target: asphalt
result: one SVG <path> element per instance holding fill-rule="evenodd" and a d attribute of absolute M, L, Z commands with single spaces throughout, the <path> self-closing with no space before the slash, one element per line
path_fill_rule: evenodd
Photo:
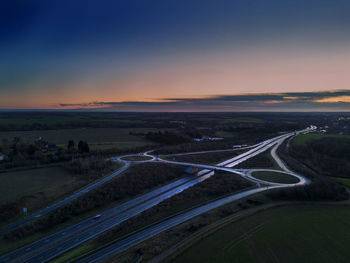
<path fill-rule="evenodd" d="M 267 190 L 267 189 L 278 188 L 278 186 L 273 186 L 267 187 L 258 188 L 250 190 L 224 198 L 218 200 L 207 204 L 175 217 L 171 218 L 137 233 L 130 236 L 122 240 L 83 259 L 77 262 L 82 263 L 87 263 L 102 262 L 110 257 L 123 251 L 162 232 L 172 228 L 193 218 L 199 215 L 224 205 L 240 199 L 253 194 Z"/>
<path fill-rule="evenodd" d="M 202 151 L 192 152 L 188 152 L 172 154 L 164 154 L 161 156 L 168 157 L 172 157 L 179 156 L 190 155 L 201 154 L 217 152 L 231 152 L 254 148 L 261 144 L 262 143 L 260 143 L 253 145 L 244 147 L 236 148 L 223 149 L 217 150 L 210 150 Z"/>
<path fill-rule="evenodd" d="M 176 226 L 199 215 L 229 203 L 254 194 L 264 191 L 279 188 L 283 188 L 294 187 L 298 185 L 308 184 L 309 180 L 289 170 L 279 158 L 276 153 L 276 150 L 285 139 L 295 135 L 294 133 L 279 137 L 277 140 L 272 140 L 268 142 L 275 146 L 271 151 L 272 156 L 278 164 L 280 164 L 281 169 L 286 173 L 295 176 L 299 179 L 299 182 L 294 184 L 284 184 L 265 182 L 268 186 L 256 188 L 232 195 L 215 201 L 179 215 L 147 228 L 113 244 L 90 255 L 79 261 L 79 263 L 88 262 L 94 263 L 95 262 L 101 262 L 146 240 L 160 233 Z M 256 150 L 250 153 L 255 154 Z M 304 130 L 297 133 L 307 131 Z M 247 177 L 247 172 L 244 176 Z M 228 162 L 229 165 L 233 163 Z M 234 163 L 238 160 L 237 158 Z M 263 150 L 261 149 L 256 151 Z"/>
<path fill-rule="evenodd" d="M 194 166 L 203 169 L 196 177 L 186 177 L 131 200 L 101 213 L 100 219 L 89 218 L 59 231 L 0 257 L 0 262 L 46 262 L 90 239 L 94 238 L 106 231 L 171 197 L 189 188 L 213 175 L 215 170 L 221 170 L 237 174 L 259 185 L 263 183 L 270 186 L 257 188 L 233 195 L 195 209 L 184 214 L 168 220 L 168 224 L 163 222 L 157 227 L 152 228 L 136 235 L 134 239 L 122 242 L 119 247 L 108 248 L 107 254 L 116 253 L 125 247 L 132 246 L 143 240 L 183 222 L 200 214 L 222 205 L 252 194 L 274 188 L 283 187 L 294 187 L 295 185 L 308 183 L 305 178 L 290 171 L 284 165 L 275 152 L 278 146 L 286 139 L 294 135 L 294 133 L 288 133 L 265 141 L 256 145 L 250 150 L 240 155 L 230 159 L 217 165 L 194 164 L 192 163 L 163 160 L 156 156 L 151 155 L 150 151 L 142 154 L 152 159 L 138 162 L 164 162 L 187 166 Z M 281 163 L 281 167 L 287 173 L 297 177 L 301 180 L 297 184 L 289 185 L 272 183 L 263 181 L 250 176 L 246 170 L 236 169 L 232 167 L 272 147 L 275 146 L 271 152 L 277 163 Z M 104 177 L 104 181 L 100 181 L 77 193 L 83 194 L 100 185 L 109 180 Z M 126 161 L 122 169 L 117 171 L 119 174 L 126 169 L 131 163 Z M 112 158 L 114 160 L 121 160 L 122 157 Z M 97 254 L 96 259 L 101 258 Z M 85 262 L 96 262 L 94 261 L 82 261 Z M 65 199 L 61 201 L 69 202 Z M 117 176 L 113 174 L 109 176 Z M 77 197 L 73 197 L 70 201 Z M 305 130 L 299 132 L 305 132 Z"/>
<path fill-rule="evenodd" d="M 131 200 L 99 214 L 102 216 L 97 220 L 92 217 L 63 229 L 51 235 L 36 241 L 5 255 L 0 258 L 0 262 L 45 262 L 71 249 L 88 240 L 96 237 L 106 231 L 133 217 L 165 200 L 206 179 L 213 175 L 212 171 L 199 176 L 185 177 L 145 194 Z"/>

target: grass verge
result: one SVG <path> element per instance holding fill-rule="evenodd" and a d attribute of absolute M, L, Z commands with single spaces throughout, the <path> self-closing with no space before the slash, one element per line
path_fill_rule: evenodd
<path fill-rule="evenodd" d="M 341 183 L 342 184 L 347 187 L 350 188 L 350 178 L 333 177 L 330 177 L 331 179 Z"/>
<path fill-rule="evenodd" d="M 278 183 L 293 184 L 299 182 L 299 179 L 291 175 L 290 175 L 283 173 L 278 172 L 262 171 L 256 171 L 258 172 L 253 172 L 252 175 L 255 178 L 266 181 L 271 182 Z"/>
<path fill-rule="evenodd" d="M 301 144 L 303 145 L 310 141 L 315 140 L 326 138 L 350 138 L 350 135 L 329 134 L 322 134 L 310 133 L 308 134 L 301 134 L 295 137 L 293 141 L 293 143 L 297 144 Z"/>
<path fill-rule="evenodd" d="M 141 161 L 150 160 L 153 158 L 146 156 L 140 156 L 134 155 L 136 156 L 129 156 L 121 158 L 122 160 L 129 161 Z"/>

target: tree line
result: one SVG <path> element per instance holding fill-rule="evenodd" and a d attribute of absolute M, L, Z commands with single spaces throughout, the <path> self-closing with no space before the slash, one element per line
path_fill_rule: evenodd
<path fill-rule="evenodd" d="M 4 156 L 4 160 L 0 163 L 0 169 L 8 169 L 20 167 L 22 168 L 27 166 L 51 164 L 53 163 L 64 162 L 70 161 L 73 157 L 89 155 L 90 151 L 89 144 L 85 141 L 80 140 L 76 148 L 74 140 L 69 141 L 66 149 L 55 145 L 43 140 L 44 139 L 39 139 L 31 143 L 24 142 L 20 137 L 15 137 L 11 140 L 5 138 L 1 140 L 0 151 Z"/>
<path fill-rule="evenodd" d="M 313 169 L 306 164 L 305 159 L 296 158 L 290 154 L 293 146 L 288 147 L 286 142 L 278 148 L 278 154 L 285 163 L 294 171 L 303 175 L 307 177 L 311 180 L 311 184 L 290 188 L 286 188 L 276 189 L 268 192 L 266 195 L 271 198 L 275 200 L 289 200 L 312 201 L 336 201 L 345 200 L 349 198 L 349 194 L 344 186 L 339 183 L 332 180 L 323 174 Z"/>
<path fill-rule="evenodd" d="M 302 161 L 305 164 L 322 175 L 339 177 L 350 178 L 350 139 L 346 138 L 327 137 L 325 138 L 308 141 L 304 144 L 300 144 L 292 143 L 290 149 L 290 154 L 297 159 Z"/>

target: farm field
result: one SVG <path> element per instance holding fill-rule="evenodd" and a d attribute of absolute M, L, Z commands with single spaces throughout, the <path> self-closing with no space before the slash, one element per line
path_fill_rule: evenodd
<path fill-rule="evenodd" d="M 217 131 L 216 134 L 216 136 L 226 138 L 233 138 L 237 136 L 238 135 L 232 132 L 224 131 Z"/>
<path fill-rule="evenodd" d="M 6 126 L 8 125 L 13 126 L 36 125 L 63 125 L 80 124 L 84 125 L 95 124 L 99 123 L 102 124 L 111 124 L 121 125 L 133 123 L 134 124 L 142 124 L 146 122 L 144 121 L 136 119 L 139 117 L 134 114 L 125 115 L 115 114 L 101 114 L 95 113 L 89 114 L 69 113 L 65 114 L 59 113 L 53 113 L 49 116 L 48 114 L 42 113 L 38 113 L 29 115 L 24 113 L 20 114 L 8 114 L 0 113 L 0 126 Z"/>
<path fill-rule="evenodd" d="M 19 200 L 23 206 L 28 208 L 28 212 L 43 207 L 80 187 L 81 187 L 87 183 L 87 181 L 81 180 L 66 169 L 62 167 L 50 167 L 46 168 L 32 169 L 17 171 L 0 173 L 0 178 L 1 182 L 0 187 L 0 203 L 3 204 L 5 203 Z"/>
<path fill-rule="evenodd" d="M 87 141 L 91 149 L 99 149 L 118 148 L 120 149 L 136 147 L 153 144 L 153 143 L 139 136 L 130 135 L 129 132 L 140 133 L 146 133 L 152 131 L 158 131 L 157 129 L 147 128 L 78 128 L 76 129 L 43 130 L 27 131 L 16 131 L 0 132 L 0 141 L 5 138 L 11 140 L 15 137 L 20 137 L 24 142 L 31 143 L 40 137 L 51 142 L 63 147 L 66 147 L 69 140 L 74 140 L 77 144 L 79 140 Z"/>
<path fill-rule="evenodd" d="M 264 120 L 262 119 L 249 117 L 246 117 L 242 118 L 228 118 L 221 121 L 221 123 L 225 124 L 234 123 L 264 123 Z"/>
<path fill-rule="evenodd" d="M 26 128 L 25 131 L 29 126 L 36 127 L 57 127 L 68 126 L 77 127 L 77 125 L 93 127 L 103 127 L 100 125 L 108 125 L 106 127 L 123 127 L 131 125 L 141 125 L 141 127 L 151 127 L 155 124 L 161 124 L 163 126 L 172 122 L 185 123 L 188 121 L 204 122 L 213 122 L 222 124 L 241 123 L 256 123 L 260 124 L 266 122 L 263 118 L 248 116 L 244 116 L 240 117 L 227 113 L 220 116 L 213 114 L 192 113 L 191 115 L 179 113 L 161 114 L 153 114 L 151 113 L 143 115 L 140 113 L 74 113 L 70 112 L 64 113 L 48 113 L 40 112 L 28 114 L 23 112 L 21 113 L 0 113 L 0 127 L 17 128 Z"/>
<path fill-rule="evenodd" d="M 297 178 L 287 174 L 283 173 L 275 172 L 262 171 L 252 172 L 252 176 L 258 179 L 259 179 L 270 182 L 281 183 L 291 184 L 299 182 L 299 181 Z"/>
<path fill-rule="evenodd" d="M 219 230 L 195 244 L 171 262 L 181 263 L 186 262 L 289 262 L 299 262 L 348 262 L 350 255 L 349 247 L 350 245 L 350 234 L 349 229 L 350 211 L 349 206 L 328 206 L 316 205 L 312 206 L 304 205 L 300 206 L 281 207 L 270 209 L 242 219 L 225 226 Z"/>
<path fill-rule="evenodd" d="M 329 134 L 301 134 L 297 136 L 296 136 L 293 142 L 297 144 L 304 144 L 312 140 L 316 140 L 326 138 L 330 138 L 328 137 L 335 138 L 346 138 L 350 139 L 350 135 Z"/>

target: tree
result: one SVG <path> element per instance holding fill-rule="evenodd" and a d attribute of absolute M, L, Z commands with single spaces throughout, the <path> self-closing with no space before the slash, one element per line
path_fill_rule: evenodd
<path fill-rule="evenodd" d="M 89 151 L 89 146 L 87 142 L 83 141 L 79 141 L 78 146 L 78 148 L 79 152 L 84 153 L 90 152 Z"/>
<path fill-rule="evenodd" d="M 68 150 L 70 151 L 74 151 L 74 149 L 75 145 L 74 140 L 69 140 L 67 147 Z"/>
<path fill-rule="evenodd" d="M 35 153 L 37 149 L 34 145 L 30 144 L 27 149 L 27 154 L 30 155 L 34 155 L 34 153 Z"/>
<path fill-rule="evenodd" d="M 10 145 L 8 139 L 4 138 L 2 141 L 2 147 L 1 145 L 2 151 L 5 155 L 9 155 L 10 153 Z"/>

